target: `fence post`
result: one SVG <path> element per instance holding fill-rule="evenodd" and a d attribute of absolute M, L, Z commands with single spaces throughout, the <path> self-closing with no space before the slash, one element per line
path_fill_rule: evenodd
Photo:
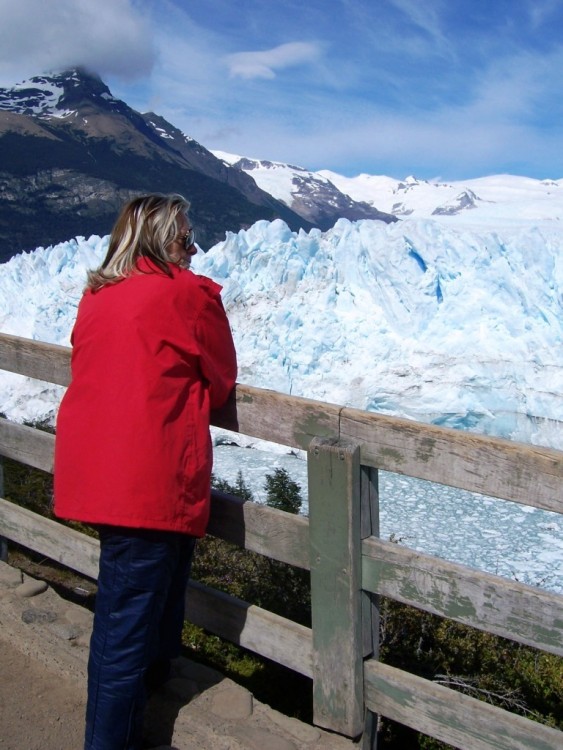
<path fill-rule="evenodd" d="M 360 487 L 361 499 L 361 540 L 374 535 L 379 537 L 379 474 L 376 468 L 361 466 L 361 483 Z M 362 591 L 363 654 L 365 659 L 379 659 L 379 597 L 371 592 Z M 377 715 L 366 709 L 364 732 L 361 744 L 361 750 L 377 750 L 377 730 L 378 720 Z"/>
<path fill-rule="evenodd" d="M 309 527 L 310 539 L 313 663 L 313 707 L 315 724 L 350 737 L 358 737 L 364 729 L 363 661 L 361 586 L 360 467 L 360 450 L 358 444 L 332 439 L 315 438 L 310 444 L 308 452 Z"/>
<path fill-rule="evenodd" d="M 0 561 L 4 562 L 8 562 L 8 540 L 0 535 Z M 0 455 L 0 497 L 4 497 L 4 460 Z"/>

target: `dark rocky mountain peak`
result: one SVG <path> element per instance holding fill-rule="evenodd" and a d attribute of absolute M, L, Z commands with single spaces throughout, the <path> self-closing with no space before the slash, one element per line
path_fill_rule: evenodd
<path fill-rule="evenodd" d="M 224 238 L 226 231 L 237 231 L 261 219 L 283 218 L 293 230 L 312 228 L 311 223 L 259 188 L 251 178 L 225 164 L 197 142 L 156 114 L 142 115 L 114 96 L 104 82 L 96 75 L 82 68 L 38 76 L 8 89 L 0 89 L 0 262 L 17 252 L 66 240 L 75 236 L 108 233 L 122 204 L 135 195 L 148 192 L 181 193 L 191 200 L 191 217 L 198 230 L 198 239 L 204 249 Z"/>
<path fill-rule="evenodd" d="M 98 102 L 100 106 L 110 107 L 120 102 L 112 96 L 109 89 L 97 75 L 88 72 L 84 69 L 78 68 L 70 71 L 34 77 L 9 89 L 0 89 L 0 110 L 8 111 L 29 116 L 42 118 L 59 117 L 87 102 Z"/>
<path fill-rule="evenodd" d="M 478 197 L 471 189 L 468 188 L 457 195 L 455 198 L 433 210 L 432 215 L 455 215 L 463 211 L 477 208 L 477 202 L 481 200 Z"/>

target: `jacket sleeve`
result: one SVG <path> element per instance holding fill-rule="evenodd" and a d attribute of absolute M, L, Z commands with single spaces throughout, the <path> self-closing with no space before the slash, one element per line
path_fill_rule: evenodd
<path fill-rule="evenodd" d="M 198 318 L 195 331 L 199 348 L 201 369 L 203 375 L 210 385 L 210 405 L 212 409 L 220 408 L 227 400 L 236 382 L 237 372 L 237 365 L 236 354 L 229 323 L 220 297 L 218 293 L 211 296 L 203 308 Z"/>

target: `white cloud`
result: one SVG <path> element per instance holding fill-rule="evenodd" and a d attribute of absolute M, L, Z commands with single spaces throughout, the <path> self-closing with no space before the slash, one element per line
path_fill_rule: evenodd
<path fill-rule="evenodd" d="M 422 4 L 417 0 L 391 0 L 391 2 L 398 10 L 404 14 L 413 25 L 426 33 L 432 40 L 441 44 L 447 44 L 442 29 L 441 15 L 442 9 L 439 4 Z"/>
<path fill-rule="evenodd" d="M 436 0 L 432 3 L 421 3 L 417 0 L 390 0 L 391 5 L 395 7 L 406 21 L 407 25 L 402 24 L 393 34 L 393 40 L 396 44 L 396 34 L 400 32 L 400 44 L 406 53 L 419 57 L 430 55 L 450 59 L 455 59 L 455 45 L 445 31 L 443 14 L 445 6 L 442 2 Z"/>
<path fill-rule="evenodd" d="M 531 4 L 528 5 L 526 10 L 529 15 L 530 21 L 533 29 L 537 30 L 542 27 L 545 23 L 548 23 L 553 13 L 560 10 L 560 0 L 533 0 Z"/>
<path fill-rule="evenodd" d="M 132 0 L 59 0 L 48 3 L 42 0 L 0 0 L 0 84 L 9 85 L 31 75 L 80 65 L 102 74 L 113 74 L 128 80 L 149 73 L 155 58 L 150 26 Z"/>
<path fill-rule="evenodd" d="M 268 79 L 274 78 L 277 70 L 293 67 L 316 61 L 320 57 L 321 49 L 319 44 L 302 42 L 290 42 L 268 50 L 235 53 L 227 56 L 226 60 L 232 77 L 239 77 L 247 79 L 259 78 Z"/>
<path fill-rule="evenodd" d="M 535 126 L 536 117 L 555 105 L 554 95 L 563 86 L 556 73 L 563 65 L 563 49 L 548 55 L 532 55 L 524 53 L 491 64 L 471 93 L 458 103 L 438 103 L 423 110 L 385 108 L 375 102 L 347 98 L 336 111 L 320 98 L 306 97 L 293 101 L 290 120 L 282 118 L 262 109 L 260 118 L 243 110 L 232 120 L 229 132 L 213 133 L 209 122 L 204 143 L 209 147 L 257 157 L 294 163 L 313 169 L 330 168 L 347 173 L 357 165 L 363 170 L 387 173 L 399 178 L 413 172 L 425 177 L 441 172 L 446 179 L 460 179 L 494 171 L 519 170 L 529 158 L 538 176 L 560 178 L 563 167 L 561 137 L 554 127 L 551 131 Z"/>
<path fill-rule="evenodd" d="M 472 102 L 467 105 L 474 117 L 491 121 L 511 121 L 516 124 L 530 122 L 539 118 L 548 123 L 551 115 L 555 116 L 563 91 L 563 85 L 559 72 L 563 65 L 563 47 L 548 54 L 534 54 L 523 52 L 492 63 L 489 69 L 483 76 Z"/>

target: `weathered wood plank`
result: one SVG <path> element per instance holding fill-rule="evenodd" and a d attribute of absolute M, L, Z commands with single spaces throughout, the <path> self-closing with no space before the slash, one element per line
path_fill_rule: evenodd
<path fill-rule="evenodd" d="M 346 408 L 341 411 L 340 437 L 360 443 L 362 447 L 361 463 L 382 469 L 529 505 L 563 514 L 563 452 L 507 441 Z"/>
<path fill-rule="evenodd" d="M 308 454 L 309 510 L 313 646 L 313 695 L 315 724 L 355 738 L 362 732 L 364 719 L 362 664 L 363 647 L 362 634 L 360 562 L 360 481 L 359 446 L 320 438 L 311 442 Z"/>
<path fill-rule="evenodd" d="M 97 579 L 99 554 L 99 544 L 97 540 L 14 504 L 0 497 L 0 528 L 4 536 L 13 541 L 50 558 L 90 578 Z"/>
<path fill-rule="evenodd" d="M 307 518 L 291 514 L 253 502 L 243 500 L 212 489 L 212 503 L 208 533 L 247 549 L 304 569 L 309 569 L 309 522 Z"/>
<path fill-rule="evenodd" d="M 365 690 L 367 707 L 380 714 L 463 750 L 560 750 L 563 746 L 563 733 L 557 730 L 527 719 L 401 670 L 371 660 L 365 667 Z"/>
<path fill-rule="evenodd" d="M 54 435 L 28 426 L 11 422 L 0 417 L 0 455 L 15 460 L 43 471 L 52 472 L 53 467 Z"/>
<path fill-rule="evenodd" d="M 379 537 L 380 530 L 379 505 L 379 471 L 371 467 L 361 466 L 360 473 L 361 519 L 361 539 L 363 540 L 372 536 Z M 371 657 L 375 659 L 379 659 L 379 647 L 380 613 L 379 609 L 380 597 L 366 590 L 362 590 L 361 598 L 362 610 L 363 654 L 364 659 Z M 377 750 L 378 741 L 377 730 L 379 720 L 377 715 L 366 709 L 364 730 L 361 741 L 361 750 Z"/>
<path fill-rule="evenodd" d="M 306 449 L 313 437 L 337 437 L 341 406 L 288 395 L 269 390 L 241 384 L 236 385 L 236 402 L 233 398 L 224 408 L 212 413 L 212 424 L 258 438 L 297 448 Z"/>
<path fill-rule="evenodd" d="M 338 417 L 340 406 L 278 393 L 270 390 L 238 385 L 236 391 L 236 397 L 220 410 L 213 412 L 212 424 L 227 429 L 285 445 L 306 449 L 311 439 L 316 436 L 336 436 L 338 429 Z M 0 368 L 49 382 L 66 386 L 70 381 L 70 348 L 0 333 Z"/>
<path fill-rule="evenodd" d="M 273 660 L 308 677 L 312 677 L 312 637 L 310 629 L 268 611 L 207 587 L 193 580 L 188 587 L 186 595 L 186 607 L 187 619 L 197 625 L 219 636 Z"/>
<path fill-rule="evenodd" d="M 379 537 L 379 482 L 378 469 L 362 466 L 360 474 L 361 518 L 361 541 L 371 537 Z M 362 624 L 364 647 L 364 658 L 373 655 L 377 659 L 379 648 L 379 609 L 377 596 L 362 586 Z"/>
<path fill-rule="evenodd" d="M 0 368 L 9 371 L 48 382 L 66 386 L 70 381 L 70 348 L 10 335 L 5 333 L 0 333 Z"/>
<path fill-rule="evenodd" d="M 362 542 L 362 587 L 416 607 L 501 636 L 563 656 L 563 596 L 423 554 L 390 542 L 386 542 L 372 537 Z"/>
<path fill-rule="evenodd" d="M 5 536 L 0 535 L 0 561 L 4 562 L 8 562 L 8 541 Z M 0 455 L 0 497 L 4 496 L 4 464 L 3 459 Z"/>
<path fill-rule="evenodd" d="M 246 503 L 236 498 L 214 490 L 209 529 L 209 533 L 240 545 L 245 548 L 305 569 L 309 569 L 308 532 L 308 519 L 283 512 L 254 503 Z M 52 473 L 53 465 L 54 435 L 0 418 L 0 456 L 5 456 L 42 470 Z"/>

